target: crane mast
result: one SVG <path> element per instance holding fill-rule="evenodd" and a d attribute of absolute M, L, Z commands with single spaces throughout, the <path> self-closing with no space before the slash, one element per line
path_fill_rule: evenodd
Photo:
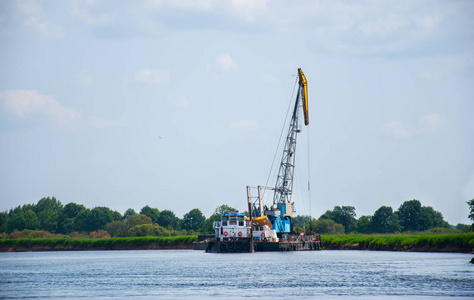
<path fill-rule="evenodd" d="M 286 140 L 274 190 L 273 205 L 271 209 L 265 212 L 269 218 L 277 232 L 278 233 L 286 233 L 291 232 L 291 218 L 293 217 L 294 205 L 291 201 L 291 197 L 292 193 L 295 163 L 295 157 L 297 134 L 302 131 L 299 125 L 299 107 L 302 107 L 304 118 L 304 122 L 307 127 L 309 123 L 307 92 L 307 83 L 306 78 L 300 67 L 298 73 L 299 77 L 298 90 L 290 124 Z"/>

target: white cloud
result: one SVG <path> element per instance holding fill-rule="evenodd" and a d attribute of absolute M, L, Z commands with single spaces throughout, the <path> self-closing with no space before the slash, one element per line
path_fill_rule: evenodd
<path fill-rule="evenodd" d="M 397 139 L 401 139 L 410 137 L 413 133 L 411 131 L 407 129 L 405 123 L 399 120 L 395 120 L 385 124 L 383 128 L 386 133 Z"/>
<path fill-rule="evenodd" d="M 431 29 L 432 28 L 439 24 L 442 20 L 442 18 L 438 15 L 427 15 L 427 16 L 416 18 L 416 23 L 421 26 L 427 29 Z"/>
<path fill-rule="evenodd" d="M 237 62 L 227 53 L 222 53 L 216 57 L 216 63 L 219 69 L 223 72 L 227 72 L 229 71 L 237 68 Z"/>
<path fill-rule="evenodd" d="M 254 22 L 261 13 L 267 8 L 266 6 L 267 0 L 232 0 L 230 3 L 230 13 L 233 14 L 242 19 L 249 22 Z"/>
<path fill-rule="evenodd" d="M 440 116 L 436 113 L 432 113 L 428 115 L 426 115 L 421 117 L 419 121 L 422 127 L 421 126 L 420 132 L 428 132 L 436 130 L 440 128 L 445 124 L 445 120 Z"/>
<path fill-rule="evenodd" d="M 448 19 L 451 24 L 455 18 L 449 15 L 458 14 L 465 18 L 465 12 L 452 12 L 454 6 L 444 3 L 427 7 L 425 5 L 414 2 L 403 3 L 386 1 L 382 2 L 372 2 L 368 5 L 353 1 L 346 2 L 336 1 L 306 1 L 290 5 L 275 5 L 273 2 L 269 9 L 256 17 L 260 22 L 270 24 L 278 30 L 288 32 L 306 31 L 307 37 L 312 40 L 311 47 L 319 52 L 342 53 L 353 55 L 372 55 L 417 52 L 417 48 L 423 48 L 436 40 L 443 39 L 449 39 L 451 28 L 445 24 Z M 445 48 L 437 47 L 436 52 Z M 438 35 L 433 35 L 434 31 Z"/>
<path fill-rule="evenodd" d="M 134 78 L 136 83 L 143 84 L 153 84 L 151 85 L 160 84 L 168 84 L 170 81 L 170 75 L 169 71 L 165 70 L 155 69 L 142 69 L 144 70 L 137 71 L 135 74 Z"/>
<path fill-rule="evenodd" d="M 157 8 L 166 7 L 173 7 L 181 9 L 191 10 L 206 11 L 210 11 L 214 9 L 219 2 L 216 0 L 149 0 L 150 7 L 159 7 Z"/>
<path fill-rule="evenodd" d="M 113 21 L 113 17 L 110 12 L 106 12 L 98 11 L 97 7 L 100 8 L 99 1 L 75 1 L 73 7 L 72 12 L 75 17 L 85 23 L 89 25 L 96 26 L 102 26 L 110 23 Z"/>
<path fill-rule="evenodd" d="M 230 127 L 235 129 L 250 130 L 256 129 L 260 128 L 260 125 L 258 121 L 254 120 L 242 120 L 240 121 L 234 122 L 230 124 Z"/>
<path fill-rule="evenodd" d="M 408 138 L 415 135 L 421 135 L 429 133 L 437 130 L 441 128 L 445 125 L 445 120 L 439 114 L 435 113 L 430 113 L 432 114 L 425 115 L 419 118 L 418 126 L 412 126 L 414 127 L 411 131 L 404 122 L 399 120 L 394 120 L 388 123 L 383 126 L 383 131 L 393 137 L 393 138 L 400 139 Z"/>
<path fill-rule="evenodd" d="M 223 13 L 248 22 L 254 22 L 257 18 L 267 7 L 267 0 L 230 0 L 232 1 L 224 0 L 149 0 L 148 3 L 152 9 L 171 8 L 190 11 L 201 12 L 205 12 L 222 15 Z"/>
<path fill-rule="evenodd" d="M 22 19 L 23 25 L 32 30 L 37 32 L 46 37 L 51 38 L 61 38 L 64 36 L 64 32 L 61 27 L 50 25 L 49 23 L 43 15 L 43 9 L 37 1 L 31 0 L 26 0 L 22 1 L 16 1 L 15 4 L 20 16 Z"/>
<path fill-rule="evenodd" d="M 429 81 L 436 80 L 440 78 L 440 72 L 436 71 L 423 71 L 419 73 L 418 72 L 417 78 L 419 78 L 423 80 Z"/>
<path fill-rule="evenodd" d="M 26 117 L 32 115 L 43 115 L 49 117 L 58 122 L 67 122 L 79 118 L 79 113 L 71 109 L 64 106 L 58 101 L 51 96 L 41 94 L 35 90 L 9 90 L 0 93 L 0 99 L 7 111 L 19 117 Z"/>
<path fill-rule="evenodd" d="M 213 30 L 228 30 L 227 22 L 232 22 L 232 29 L 240 23 L 253 23 L 258 30 L 295 33 L 304 35 L 313 50 L 326 53 L 342 53 L 350 55 L 372 55 L 406 53 L 418 54 L 418 50 L 433 46 L 433 51 L 444 51 L 451 47 L 436 47 L 435 41 L 448 42 L 459 33 L 454 31 L 457 16 L 463 20 L 469 18 L 467 4 L 453 5 L 447 2 L 427 6 L 423 3 L 391 1 L 372 2 L 368 5 L 359 2 L 323 1 L 299 1 L 295 2 L 258 0 L 150 0 L 134 4 L 125 4 L 125 9 L 111 9 L 108 1 L 76 1 L 73 11 L 76 18 L 93 27 L 104 36 L 111 33 L 103 30 L 106 26 L 116 36 L 120 36 L 121 31 L 126 38 L 139 33 L 160 34 L 165 27 L 172 27 L 178 30 L 208 28 L 209 24 L 216 24 Z M 182 15 L 186 16 L 186 22 L 176 22 Z M 202 23 L 202 17 L 213 21 Z"/>
<path fill-rule="evenodd" d="M 393 15 L 386 18 L 381 18 L 365 22 L 361 22 L 356 28 L 356 30 L 362 33 L 367 37 L 383 37 L 404 29 L 407 25 L 408 21 Z"/>

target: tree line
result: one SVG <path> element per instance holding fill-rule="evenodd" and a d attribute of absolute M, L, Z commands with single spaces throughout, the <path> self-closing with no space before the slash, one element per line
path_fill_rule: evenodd
<path fill-rule="evenodd" d="M 127 209 L 122 216 L 120 212 L 101 206 L 90 209 L 83 205 L 72 202 L 64 205 L 54 197 L 46 197 L 41 199 L 35 204 L 26 204 L 0 213 L 0 230 L 4 237 L 18 232 L 41 231 L 58 235 L 81 236 L 88 235 L 93 238 L 104 237 L 168 236 L 204 233 L 210 234 L 214 233 L 213 222 L 220 220 L 221 213 L 235 212 L 235 208 L 225 205 L 219 205 L 208 219 L 198 208 L 192 209 L 181 218 L 177 217 L 171 210 L 160 210 L 146 205 L 138 212 L 131 208 Z M 390 206 L 383 206 L 376 210 L 373 215 L 356 218 L 355 206 L 335 206 L 333 210 L 328 210 L 317 219 L 313 219 L 308 216 L 298 216 L 294 218 L 295 231 L 302 232 L 304 223 L 306 229 L 320 234 L 367 233 L 391 233 L 413 231 L 423 231 L 435 228 L 452 228 L 444 219 L 441 213 L 428 206 L 422 206 L 419 200 L 405 201 L 395 212 Z M 470 226 L 459 223 L 456 228 L 464 231 L 473 230 Z M 469 217 L 474 220 L 474 200 L 468 201 L 471 211 Z"/>
<path fill-rule="evenodd" d="M 46 197 L 41 199 L 35 204 L 26 204 L 0 213 L 0 232 L 10 234 L 26 230 L 35 231 L 41 230 L 53 234 L 77 236 L 87 234 L 92 237 L 169 236 L 203 233 L 213 233 L 213 221 L 220 220 L 220 213 L 235 211 L 235 209 L 226 205 L 220 205 L 208 219 L 198 208 L 192 209 L 181 218 L 177 217 L 172 210 L 159 210 L 146 205 L 138 212 L 131 208 L 127 209 L 122 216 L 120 212 L 101 206 L 90 209 L 81 204 L 71 202 L 65 205 L 55 198 Z"/>
<path fill-rule="evenodd" d="M 454 226 L 449 225 L 443 218 L 442 214 L 429 206 L 423 206 L 419 200 L 414 199 L 403 202 L 395 212 L 390 206 L 382 206 L 375 211 L 373 215 L 363 216 L 356 218 L 355 206 L 335 206 L 333 210 L 328 210 L 317 219 L 310 220 L 310 216 L 298 216 L 295 223 L 306 223 L 306 228 L 319 233 L 333 234 L 356 233 L 368 234 L 375 233 L 421 232 L 438 228 L 442 231 L 448 231 L 452 228 L 466 232 L 474 229 L 472 225 L 458 224 Z M 474 199 L 467 202 L 471 210 L 470 218 L 474 221 Z M 301 227 L 297 229 L 301 230 Z"/>

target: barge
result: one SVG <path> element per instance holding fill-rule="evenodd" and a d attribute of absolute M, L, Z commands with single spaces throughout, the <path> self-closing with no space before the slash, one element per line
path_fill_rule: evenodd
<path fill-rule="evenodd" d="M 276 231 L 266 224 L 261 224 L 262 219 L 258 219 L 251 222 L 247 216 L 238 212 L 221 215 L 221 221 L 214 222 L 214 227 L 217 235 L 204 243 L 206 252 L 217 253 L 245 252 L 268 251 L 286 251 L 309 250 L 321 250 L 321 236 L 301 233 L 299 234 L 283 234 L 279 238 Z"/>

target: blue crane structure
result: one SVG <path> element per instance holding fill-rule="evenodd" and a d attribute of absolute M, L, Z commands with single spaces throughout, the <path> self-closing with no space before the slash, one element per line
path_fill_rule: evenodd
<path fill-rule="evenodd" d="M 298 90 L 286 140 L 280 165 L 274 190 L 273 204 L 270 208 L 265 207 L 263 215 L 267 216 L 277 234 L 289 233 L 292 232 L 291 220 L 294 216 L 294 202 L 290 202 L 292 193 L 295 163 L 295 156 L 297 136 L 301 131 L 299 124 L 299 108 L 303 109 L 304 122 L 306 126 L 309 124 L 308 105 L 307 81 L 305 76 L 300 67 L 297 72 L 299 77 L 298 84 Z M 262 205 L 259 210 L 258 207 L 254 212 L 255 216 L 262 215 Z"/>

